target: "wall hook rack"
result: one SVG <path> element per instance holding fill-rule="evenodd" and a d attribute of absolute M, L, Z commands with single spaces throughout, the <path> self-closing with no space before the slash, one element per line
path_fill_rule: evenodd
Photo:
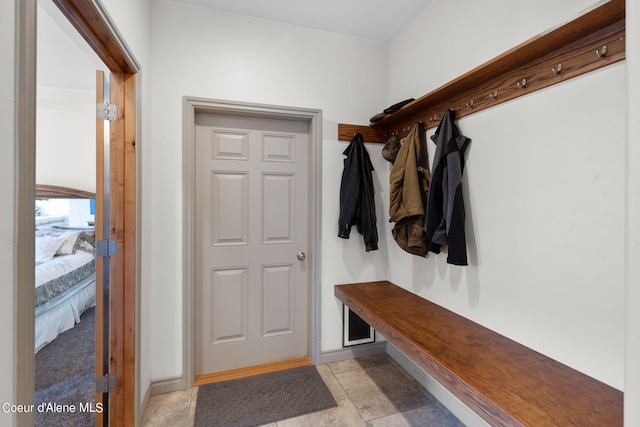
<path fill-rule="evenodd" d="M 367 142 L 385 143 L 394 129 L 401 129 L 400 137 L 406 136 L 405 132 L 418 121 L 423 120 L 427 129 L 438 125 L 438 115 L 453 106 L 461 105 L 469 108 L 456 109 L 456 119 L 472 114 L 530 93 L 615 63 L 625 59 L 625 0 L 611 0 L 565 24 L 534 37 L 441 86 L 406 105 L 398 110 L 367 126 L 348 124 L 338 124 L 338 138 L 342 141 L 349 141 L 353 132 L 360 132 Z M 555 75 L 562 73 L 563 78 L 550 78 L 549 69 Z M 528 76 L 513 83 L 514 76 Z M 487 96 L 487 88 L 493 89 Z M 475 99 L 483 101 L 476 104 Z"/>

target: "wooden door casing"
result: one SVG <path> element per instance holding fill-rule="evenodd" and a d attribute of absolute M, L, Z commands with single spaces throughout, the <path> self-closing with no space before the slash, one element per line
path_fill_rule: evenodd
<path fill-rule="evenodd" d="M 109 332 L 110 354 L 109 373 L 116 376 L 116 389 L 109 394 L 108 414 L 96 414 L 96 426 L 108 424 L 112 426 L 129 425 L 135 421 L 135 374 L 136 236 L 135 226 L 136 206 L 135 97 L 135 75 L 110 72 L 110 103 L 118 106 L 116 119 L 110 122 L 109 166 L 110 170 L 110 236 L 105 236 L 103 219 L 100 215 L 96 215 L 96 240 L 110 239 L 116 241 L 117 253 L 110 258 Z M 104 328 L 102 324 L 104 303 L 101 282 L 102 273 L 104 269 L 102 257 L 96 257 L 97 290 L 96 297 L 96 378 L 106 374 L 103 370 L 103 356 Z M 96 210 L 101 213 L 104 209 L 104 172 L 105 146 L 101 139 L 104 134 L 104 122 L 97 120 L 96 125 L 97 134 L 96 161 Z M 96 402 L 103 402 L 102 393 L 96 393 Z M 102 88 L 97 84 L 97 97 Z"/>

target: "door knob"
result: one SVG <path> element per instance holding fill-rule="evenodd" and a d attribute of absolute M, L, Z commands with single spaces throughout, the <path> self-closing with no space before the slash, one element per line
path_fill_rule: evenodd
<path fill-rule="evenodd" d="M 297 259 L 301 261 L 304 261 L 306 258 L 306 254 L 303 252 L 298 252 L 297 255 Z"/>

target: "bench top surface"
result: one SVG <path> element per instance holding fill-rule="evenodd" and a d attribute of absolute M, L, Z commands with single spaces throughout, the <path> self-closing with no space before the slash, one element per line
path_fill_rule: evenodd
<path fill-rule="evenodd" d="M 453 393 L 459 399 L 492 425 L 559 426 L 623 426 L 623 393 L 618 390 L 573 369 L 387 281 L 335 285 L 335 295 L 353 311 L 384 335 L 388 340 Z"/>

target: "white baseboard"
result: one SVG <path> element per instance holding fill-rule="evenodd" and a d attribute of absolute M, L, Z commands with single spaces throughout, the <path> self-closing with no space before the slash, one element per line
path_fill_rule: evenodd
<path fill-rule="evenodd" d="M 481 418 L 457 398 L 448 390 L 425 371 L 404 355 L 401 351 L 391 344 L 387 342 L 387 354 L 393 359 L 429 392 L 463 423 L 468 427 L 491 427 Z"/>
<path fill-rule="evenodd" d="M 169 378 L 152 382 L 149 388 L 149 395 L 153 396 L 166 393 L 184 390 L 184 385 L 182 376 L 178 376 L 180 377 Z"/>
<path fill-rule="evenodd" d="M 137 425 L 141 425 L 145 415 L 152 396 L 160 394 L 184 390 L 182 377 L 176 377 L 157 381 L 151 383 L 147 389 L 139 409 L 138 420 Z"/>
<path fill-rule="evenodd" d="M 378 354 L 386 352 L 386 341 L 367 344 L 363 344 L 331 351 L 323 352 L 321 356 L 321 364 L 330 363 Z"/>
<path fill-rule="evenodd" d="M 387 352 L 386 341 L 367 344 L 363 344 L 322 353 L 320 364 L 328 363 L 351 359 L 384 353 Z M 185 390 L 182 376 L 177 377 L 169 378 L 152 382 L 147 393 L 148 397 L 171 392 Z M 148 399 L 145 396 L 145 403 Z"/>

